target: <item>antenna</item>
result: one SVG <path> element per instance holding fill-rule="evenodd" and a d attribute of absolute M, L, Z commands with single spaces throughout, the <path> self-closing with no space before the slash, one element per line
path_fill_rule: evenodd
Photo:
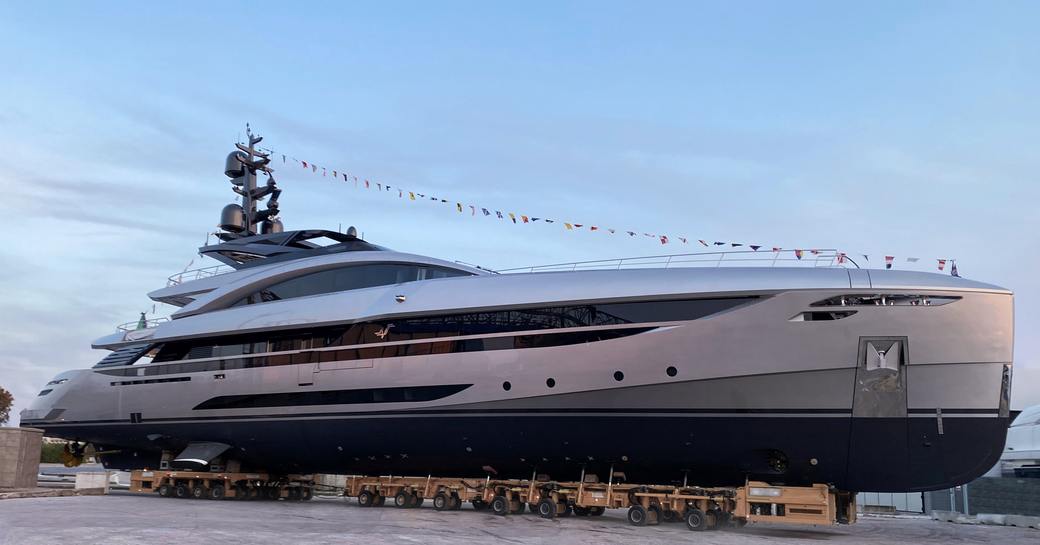
<path fill-rule="evenodd" d="M 246 133 L 248 145 L 235 143 L 236 150 L 231 152 L 227 157 L 225 165 L 225 175 L 231 179 L 232 190 L 242 198 L 241 205 L 231 203 L 223 208 L 219 227 L 227 232 L 217 234 L 224 240 L 258 234 L 254 226 L 259 223 L 261 233 L 277 233 L 283 230 L 281 222 L 277 217 L 279 211 L 278 201 L 281 191 L 276 185 L 273 169 L 268 166 L 271 161 L 269 154 L 259 151 L 256 146 L 263 138 L 252 133 L 250 125 L 246 122 Z M 268 177 L 263 187 L 257 187 L 257 171 Z M 269 195 L 266 210 L 257 211 L 257 203 Z"/>

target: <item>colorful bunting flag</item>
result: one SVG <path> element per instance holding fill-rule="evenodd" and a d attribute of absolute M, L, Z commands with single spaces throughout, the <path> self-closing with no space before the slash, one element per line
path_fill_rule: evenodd
<path fill-rule="evenodd" d="M 728 245 L 733 248 L 745 246 L 756 252 L 764 246 L 757 244 L 716 241 L 710 243 L 704 239 L 694 239 L 704 247 Z M 512 223 L 530 223 L 542 221 L 551 225 L 555 220 L 542 218 L 507 212 L 508 216 Z M 282 153 L 283 165 L 290 159 L 305 169 L 309 168 L 312 173 L 316 173 L 319 165 Z M 951 276 L 960 276 L 955 261 L 950 259 L 936 259 L 938 271 L 944 271 L 949 260 Z M 331 176 L 338 178 L 342 175 L 344 181 L 349 182 L 352 177 L 356 188 L 359 183 L 359 177 L 334 169 Z M 643 236 L 656 239 L 662 244 L 667 244 L 672 241 L 667 235 L 656 235 L 644 231 Z M 849 261 L 846 252 L 834 252 L 838 264 L 844 264 Z M 589 225 L 589 232 L 605 230 L 614 235 L 617 231 L 612 228 L 602 228 L 596 225 Z M 584 228 L 586 224 L 562 222 L 567 230 Z M 407 191 L 410 200 L 426 199 L 426 194 Z M 885 255 L 885 269 L 891 269 L 894 263 L 895 256 Z M 391 185 L 379 182 L 375 184 L 380 192 L 384 189 L 391 192 Z M 429 201 L 451 204 L 449 199 L 430 196 Z M 795 248 L 794 252 L 797 259 L 802 260 L 804 256 L 803 250 Z M 919 263 L 920 257 L 905 257 L 907 263 Z M 455 202 L 457 213 L 464 213 L 464 207 L 461 202 Z M 817 256 L 821 254 L 821 249 L 809 249 L 812 255 Z M 472 217 L 476 215 L 477 207 L 473 205 L 465 205 L 470 207 Z M 486 208 L 479 208 L 484 216 L 491 216 L 490 211 Z M 496 210 L 495 214 L 498 219 L 506 218 L 501 211 Z M 363 179 L 366 189 L 370 189 L 372 183 L 367 179 Z M 684 237 L 674 237 L 685 245 L 689 240 Z M 403 199 L 404 189 L 398 187 L 398 197 Z M 328 173 L 327 167 L 321 167 L 323 177 L 327 177 Z M 782 247 L 771 247 L 774 254 L 782 251 Z M 274 157 L 276 152 L 269 149 L 260 148 Z M 637 236 L 637 231 L 624 231 L 631 237 Z M 870 259 L 868 254 L 860 254 L 868 264 Z"/>

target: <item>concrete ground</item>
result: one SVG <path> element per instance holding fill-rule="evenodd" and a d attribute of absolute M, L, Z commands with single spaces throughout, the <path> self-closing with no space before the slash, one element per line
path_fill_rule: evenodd
<path fill-rule="evenodd" d="M 309 502 L 240 502 L 161 498 L 156 495 L 114 494 L 110 496 L 93 496 L 4 500 L 0 505 L 0 544 L 22 545 L 64 543 L 87 543 L 122 544 L 245 543 L 256 545 L 295 543 L 434 544 L 482 543 L 578 545 L 583 544 L 641 544 L 686 542 L 711 545 L 740 544 L 886 544 L 893 543 L 951 545 L 959 543 L 1015 545 L 1040 544 L 1040 530 L 1005 527 L 971 526 L 943 523 L 921 518 L 911 519 L 866 518 L 851 526 L 803 527 L 753 525 L 746 528 L 693 533 L 680 523 L 635 528 L 626 522 L 623 510 L 608 511 L 603 517 L 545 520 L 531 514 L 500 517 L 466 508 L 458 512 L 435 512 L 428 502 L 420 509 L 359 508 L 355 501 L 321 496 Z"/>

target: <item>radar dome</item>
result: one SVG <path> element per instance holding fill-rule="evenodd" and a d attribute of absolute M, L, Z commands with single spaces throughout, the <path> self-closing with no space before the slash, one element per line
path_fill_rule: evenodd
<path fill-rule="evenodd" d="M 243 175 L 245 168 L 243 164 L 239 159 L 247 160 L 248 156 L 244 153 L 240 151 L 234 151 L 228 154 L 226 159 L 225 174 L 230 178 L 237 178 Z"/>
<path fill-rule="evenodd" d="M 280 233 L 284 231 L 283 223 L 278 219 L 273 219 L 262 222 L 261 227 L 261 234 L 269 234 Z"/>
<path fill-rule="evenodd" d="M 231 203 L 227 205 L 222 209 L 219 227 L 230 232 L 237 233 L 243 231 L 245 227 L 244 210 L 240 205 Z"/>

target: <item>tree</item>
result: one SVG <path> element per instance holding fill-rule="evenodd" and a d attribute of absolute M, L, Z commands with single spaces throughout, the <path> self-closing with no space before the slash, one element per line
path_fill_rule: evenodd
<path fill-rule="evenodd" d="M 13 397 L 11 393 L 2 387 L 0 387 L 0 425 L 4 425 L 8 422 L 11 408 L 13 404 Z"/>

